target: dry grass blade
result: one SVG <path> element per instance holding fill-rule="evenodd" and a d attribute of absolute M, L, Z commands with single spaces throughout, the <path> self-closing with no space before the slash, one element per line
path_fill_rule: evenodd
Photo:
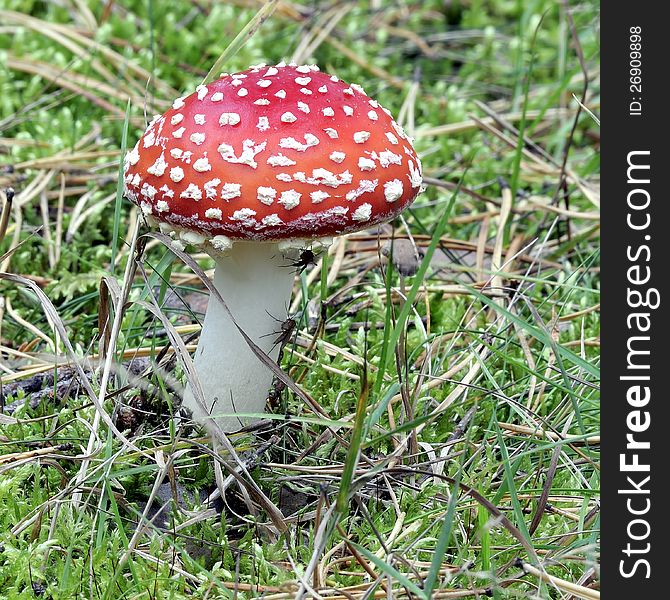
<path fill-rule="evenodd" d="M 417 137 L 425 137 L 447 135 L 453 135 L 466 132 L 476 128 L 482 123 L 489 125 L 493 125 L 497 122 L 495 118 L 491 117 L 487 117 L 482 119 L 471 118 L 465 121 L 435 127 L 418 129 L 416 133 Z M 574 111 L 566 109 L 550 109 L 546 111 L 528 110 L 526 116 L 527 119 L 535 119 L 541 116 L 548 120 L 560 118 L 573 113 Z M 515 112 L 497 116 L 507 122 L 513 122 L 520 121 L 523 116 L 521 112 Z"/>
<path fill-rule="evenodd" d="M 431 471 L 423 471 L 416 469 L 412 469 L 405 467 L 393 467 L 390 472 L 413 474 L 421 474 L 430 477 L 434 477 L 448 482 L 453 485 L 458 485 L 465 494 L 470 496 L 485 508 L 494 517 L 498 520 L 521 545 L 527 552 L 529 557 L 534 560 L 537 564 L 541 564 L 538 555 L 530 541 L 526 539 L 518 528 L 505 516 L 503 512 L 478 492 L 469 486 L 450 477 L 443 475 L 438 475 Z"/>
<path fill-rule="evenodd" d="M 66 179 L 65 173 L 61 173 L 60 180 L 60 188 L 57 205 L 57 212 L 55 232 L 55 241 L 54 258 L 56 263 L 60 261 L 62 247 L 63 235 L 63 222 L 65 203 Z"/>
<path fill-rule="evenodd" d="M 331 33 L 340 20 L 350 12 L 354 7 L 353 3 L 335 6 L 324 13 L 310 30 L 308 35 L 305 35 L 292 56 L 292 61 L 301 64 L 310 58 L 321 44 Z"/>
<path fill-rule="evenodd" d="M 531 535 L 536 531 L 540 524 L 546 507 L 551 490 L 552 485 L 556 472 L 562 449 L 560 445 L 553 449 L 549 467 L 546 473 L 545 482 L 539 499 L 537 503 L 536 509 L 528 529 Z M 569 418 L 564 428 L 564 435 L 567 431 L 571 423 Z"/>
<path fill-rule="evenodd" d="M 531 436 L 546 439 L 550 441 L 555 442 L 564 440 L 571 445 L 586 445 L 595 446 L 600 444 L 601 436 L 597 435 L 585 437 L 567 435 L 548 430 L 543 429 L 539 427 L 532 427 L 508 423 L 500 422 L 499 424 L 501 428 L 513 434 L 517 434 L 525 436 Z"/>
<path fill-rule="evenodd" d="M 72 91 L 81 96 L 86 98 L 91 102 L 108 112 L 120 118 L 124 118 L 125 112 L 78 83 L 82 80 L 71 74 L 67 75 L 60 69 L 56 69 L 46 63 L 16 57 L 6 56 L 6 64 L 9 68 L 37 75 L 61 87 Z"/>
<path fill-rule="evenodd" d="M 114 317 L 109 336 L 110 342 L 106 349 L 106 355 L 100 383 L 100 390 L 98 400 L 98 405 L 103 406 L 107 392 L 107 386 L 110 376 L 115 353 L 115 346 L 120 332 L 124 311 L 124 304 L 129 296 L 134 274 L 134 260 L 128 259 L 124 276 L 124 284 L 122 292 L 116 295 L 114 306 Z M 97 411 L 92 424 L 86 451 L 89 456 L 93 454 L 97 438 L 97 431 L 102 414 Z M 76 481 L 80 485 L 85 480 L 89 462 L 86 458 L 82 463 Z M 133 232 L 133 239 L 130 252 L 136 250 L 139 222 L 135 221 Z M 73 497 L 73 505 L 77 506 L 82 495 L 77 491 Z M 114 286 L 107 286 L 108 290 L 114 290 Z"/>
<path fill-rule="evenodd" d="M 65 155 L 61 154 L 19 163 L 14 166 L 15 170 L 42 169 L 58 169 L 62 171 L 66 171 L 70 170 L 77 171 L 81 171 L 83 165 L 77 164 L 73 164 L 79 161 L 95 160 L 107 157 L 114 159 L 118 158 L 119 154 L 119 150 L 112 150 L 100 151 L 79 152 Z"/>
<path fill-rule="evenodd" d="M 39 458 L 54 454 L 60 450 L 64 450 L 68 448 L 67 444 L 57 447 L 47 447 L 24 452 L 11 453 L 0 456 L 0 465 L 4 465 L 15 462 L 24 461 L 28 459 Z M 14 422 L 18 422 L 15 418 Z"/>
<path fill-rule="evenodd" d="M 13 308 L 10 299 L 6 297 L 5 304 L 5 309 L 8 315 L 15 321 L 38 338 L 44 341 L 50 349 L 51 353 L 56 354 L 56 348 L 53 337 L 48 335 L 31 323 L 22 318 Z"/>
<path fill-rule="evenodd" d="M 256 357 L 279 379 L 311 408 L 319 416 L 330 418 L 320 405 L 303 390 L 283 371 L 277 365 L 269 356 L 262 351 L 237 323 L 233 315 L 230 311 L 222 296 L 192 257 L 172 243 L 172 239 L 165 234 L 155 233 L 146 233 L 146 237 L 152 237 L 160 241 L 183 262 L 196 273 L 213 298 L 220 303 L 243 338 Z"/>
<path fill-rule="evenodd" d="M 501 211 L 498 220 L 498 226 L 495 240 L 494 249 L 491 261 L 491 269 L 494 274 L 491 279 L 490 284 L 494 292 L 501 292 L 503 288 L 502 278 L 500 272 L 503 267 L 502 256 L 502 251 L 510 215 L 513 204 L 512 192 L 508 185 L 504 183 L 502 191 Z M 498 303 L 503 303 L 503 298 L 493 298 Z"/>
<path fill-rule="evenodd" d="M 237 35 L 215 62 L 201 84 L 205 84 L 215 79 L 222 70 L 227 61 L 239 51 L 258 30 L 266 20 L 270 17 L 277 7 L 278 0 L 268 0 L 257 13 L 241 31 Z"/>
<path fill-rule="evenodd" d="M 265 494 L 253 479 L 224 432 L 218 425 L 215 419 L 210 421 L 210 430 L 215 439 L 215 443 L 223 447 L 235 461 L 237 467 L 217 455 L 217 459 L 228 471 L 254 498 L 266 511 L 279 531 L 283 533 L 288 530 L 282 513 Z M 206 407 L 203 394 L 193 362 L 181 338 L 174 329 L 174 325 L 167 319 L 158 305 L 154 297 L 150 295 L 151 303 L 137 300 L 136 304 L 144 308 L 158 319 L 165 329 L 172 344 L 175 348 L 176 356 L 185 372 L 194 394 L 195 400 L 206 413 Z M 148 280 L 142 264 L 140 268 L 146 284 L 148 287 Z M 247 477 L 242 477 L 239 473 L 243 474 Z"/>
<path fill-rule="evenodd" d="M 584 587 L 557 577 L 551 575 L 525 562 L 521 562 L 520 566 L 525 572 L 535 576 L 544 581 L 551 584 L 563 592 L 569 593 L 579 598 L 586 600 L 600 600 L 600 592 L 591 588 Z"/>
<path fill-rule="evenodd" d="M 20 422 L 15 418 L 1 413 L 0 414 L 0 424 L 3 425 L 15 425 Z"/>
<path fill-rule="evenodd" d="M 139 521 L 140 525 L 138 526 L 128 544 L 127 548 L 119 561 L 119 565 L 124 565 L 130 557 L 131 553 L 135 550 L 141 536 L 150 522 L 148 515 L 152 505 L 158 493 L 159 489 L 169 470 L 172 468 L 175 455 L 169 454 L 166 461 L 161 450 L 156 450 L 156 463 L 160 466 L 156 476 L 144 510 L 140 517 Z"/>
<path fill-rule="evenodd" d="M 0 279 L 12 282 L 30 289 L 36 296 L 47 317 L 51 320 L 72 364 L 75 368 L 80 379 L 81 384 L 92 401 L 103 422 L 107 425 L 121 443 L 140 454 L 149 457 L 146 453 L 138 448 L 124 435 L 118 429 L 107 412 L 98 400 L 98 396 L 92 388 L 81 363 L 81 359 L 77 356 L 71 343 L 64 323 L 50 300 L 42 290 L 32 281 L 24 277 L 8 273 L 0 272 Z"/>
<path fill-rule="evenodd" d="M 151 74 L 135 62 L 126 59 L 106 46 L 88 37 L 72 26 L 48 22 L 22 13 L 6 10 L 0 10 L 0 20 L 29 28 L 39 33 L 50 37 L 79 57 L 85 60 L 90 60 L 90 54 L 97 53 L 101 55 L 118 67 L 118 71 L 123 74 L 128 84 L 134 87 L 137 94 L 142 95 L 145 82 L 151 79 Z M 177 97 L 177 90 L 157 79 L 154 83 L 165 97 L 172 98 Z M 116 77 L 99 63 L 94 60 L 93 64 L 105 81 L 115 81 Z M 130 78 L 129 73 L 134 74 L 142 83 L 137 82 Z M 83 47 L 88 48 L 88 53 L 83 52 Z"/>

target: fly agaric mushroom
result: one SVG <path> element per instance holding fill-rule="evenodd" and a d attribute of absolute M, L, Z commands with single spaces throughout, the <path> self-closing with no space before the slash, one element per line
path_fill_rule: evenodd
<path fill-rule="evenodd" d="M 137 144 L 125 157 L 125 195 L 140 207 L 144 215 L 180 244 L 194 246 L 209 253 L 216 261 L 214 282 L 240 327 L 275 361 L 278 349 L 272 347 L 278 316 L 284 314 L 294 281 L 294 269 L 287 268 L 302 249 L 328 245 L 332 236 L 364 229 L 392 219 L 413 201 L 422 186 L 420 162 L 409 139 L 388 112 L 360 88 L 318 71 L 318 67 L 280 64 L 256 66 L 196 88 L 195 93 L 175 100 L 170 110 L 154 118 Z M 258 360 L 217 300 L 208 307 L 194 360 L 209 414 L 202 413 L 188 387 L 183 401 L 200 423 L 213 418 L 228 432 L 249 421 L 236 418 L 235 413 L 263 413 L 273 373 Z"/>

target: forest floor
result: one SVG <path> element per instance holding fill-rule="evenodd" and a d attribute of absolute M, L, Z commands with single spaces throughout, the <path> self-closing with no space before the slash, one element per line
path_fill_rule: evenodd
<path fill-rule="evenodd" d="M 5 0 L 0 11 L 0 190 L 14 189 L 0 259 L 0 598 L 382 598 L 597 598 L 599 585 L 599 24 L 597 3 L 538 0 L 269 2 L 272 15 L 257 28 L 252 21 L 263 4 L 252 0 L 160 2 L 156 0 Z M 142 253 L 129 252 L 139 219 L 118 183 L 123 149 L 133 146 L 153 114 L 164 112 L 178 96 L 192 92 L 220 57 L 226 72 L 283 60 L 314 64 L 346 81 L 360 84 L 396 117 L 413 138 L 424 167 L 426 191 L 394 224 L 340 238 L 297 276 L 289 314 L 298 324 L 282 355 L 281 367 L 319 408 L 316 412 L 291 390 L 276 389 L 260 426 L 229 436 L 234 451 L 215 453 L 204 431 L 176 416 L 185 380 L 179 353 L 194 350 L 208 297 L 201 278 L 156 239 L 148 239 Z M 152 297 L 184 344 L 175 348 L 162 322 L 144 308 Z M 389 264 L 381 251 L 391 239 L 412 249 Z M 206 254 L 193 254 L 208 276 L 214 264 Z M 252 38 L 235 37 L 251 21 Z"/>

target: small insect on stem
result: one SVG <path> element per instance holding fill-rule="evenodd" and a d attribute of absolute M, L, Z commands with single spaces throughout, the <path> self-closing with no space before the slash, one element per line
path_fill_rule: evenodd
<path fill-rule="evenodd" d="M 276 409 L 279 405 L 280 400 L 282 392 L 286 389 L 286 385 L 283 381 L 276 377 L 275 376 L 273 380 L 272 387 L 268 395 L 268 399 L 272 407 Z"/>
<path fill-rule="evenodd" d="M 279 357 L 281 357 L 282 352 L 287 343 L 290 341 L 292 335 L 295 330 L 297 323 L 295 319 L 288 317 L 283 321 L 281 321 L 269 313 L 267 314 L 280 324 L 279 330 L 260 337 L 277 336 L 273 341 L 272 350 L 278 345 L 280 345 Z"/>
<path fill-rule="evenodd" d="M 291 318 L 287 318 L 281 325 L 278 335 L 274 341 L 274 345 L 281 344 L 281 350 L 287 344 L 290 339 L 292 334 L 295 329 L 296 325 L 296 321 Z"/>
<path fill-rule="evenodd" d="M 309 265 L 316 266 L 316 256 L 314 252 L 310 249 L 304 248 L 306 249 L 302 249 L 298 259 L 286 266 L 295 267 L 296 269 L 296 274 L 300 275 Z"/>

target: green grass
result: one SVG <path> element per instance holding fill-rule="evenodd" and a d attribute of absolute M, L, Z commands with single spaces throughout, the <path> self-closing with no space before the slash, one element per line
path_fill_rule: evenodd
<path fill-rule="evenodd" d="M 586 60 L 587 107 L 599 113 L 598 4 L 508 0 L 335 2 L 221 3 L 197 1 L 42 2 L 7 0 L 0 4 L 0 188 L 13 187 L 17 192 L 7 234 L 1 242 L 0 317 L 0 363 L 5 411 L 0 413 L 0 598 L 292 598 L 313 588 L 323 597 L 562 597 L 560 589 L 516 567 L 517 558 L 563 580 L 584 585 L 585 598 L 595 597 L 599 574 L 599 234 L 598 221 L 599 133 L 596 122 L 576 105 L 586 78 L 575 52 L 578 42 Z M 229 438 L 266 499 L 250 510 L 235 482 L 209 511 L 203 497 L 216 489 L 214 456 L 202 431 L 174 420 L 184 373 L 170 352 L 164 324 L 141 303 L 155 300 L 186 344 L 195 344 L 204 286 L 185 264 L 150 237 L 143 256 L 148 282 L 128 264 L 135 209 L 119 193 L 120 152 L 140 136 L 148 119 L 214 72 L 289 59 L 309 48 L 300 59 L 362 86 L 408 125 L 423 163 L 428 188 L 394 226 L 395 238 L 412 236 L 425 254 L 417 274 L 402 281 L 392 264 L 377 265 L 377 239 L 364 233 L 349 236 L 342 261 L 331 255 L 324 264 L 338 273 L 329 285 L 326 271 L 295 280 L 302 311 L 310 300 L 327 302 L 327 321 L 315 344 L 302 314 L 297 337 L 286 349 L 281 367 L 325 412 L 319 416 L 289 389 L 272 401 L 272 418 L 263 430 Z M 103 348 L 113 353 L 103 407 L 115 426 L 98 416 L 90 394 L 72 378 L 71 360 L 96 357 Z M 174 488 L 185 494 L 181 508 L 170 508 L 162 521 L 146 508 L 149 498 Z M 33 407 L 15 382 L 32 381 L 40 367 L 48 396 Z M 116 290 L 128 293 L 117 336 L 101 340 L 99 324 L 119 310 Z M 84 363 L 90 393 L 99 396 L 104 365 Z M 144 356 L 139 373 L 126 371 L 133 355 Z M 195 255 L 203 270 L 214 265 L 205 255 Z M 482 105 L 516 129 L 490 119 Z M 284 517 L 270 519 L 273 504 Z"/>

